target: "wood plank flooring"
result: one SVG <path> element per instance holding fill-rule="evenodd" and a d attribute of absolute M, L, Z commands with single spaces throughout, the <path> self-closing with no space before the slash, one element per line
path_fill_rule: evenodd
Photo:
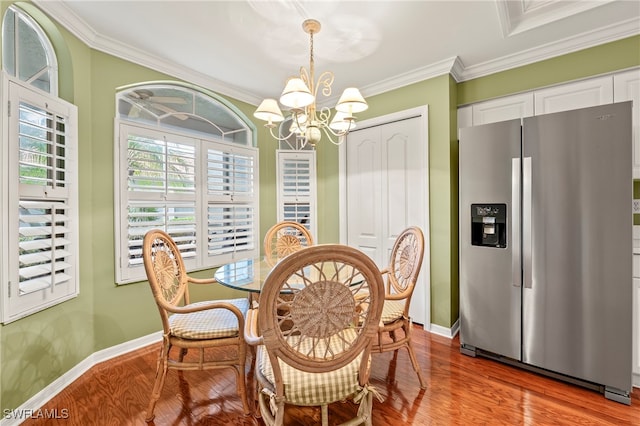
<path fill-rule="evenodd" d="M 402 350 L 395 354 L 375 354 L 372 364 L 372 382 L 386 400 L 382 403 L 374 401 L 373 424 L 377 426 L 392 425 L 640 425 L 640 389 L 633 390 L 631 407 L 607 400 L 600 393 L 545 377 L 491 360 L 460 355 L 458 339 L 449 339 L 426 332 L 416 327 L 413 337 L 419 360 L 429 384 L 428 390 L 420 390 L 417 378 L 411 367 L 406 351 Z M 145 411 L 154 377 L 158 345 L 153 345 L 96 366 L 49 401 L 39 414 L 41 418 L 27 420 L 22 424 L 27 426 L 40 425 L 144 425 Z M 263 425 L 262 420 L 243 414 L 240 400 L 236 393 L 235 377 L 231 369 L 205 372 L 169 372 L 161 398 L 156 406 L 156 417 L 151 425 Z M 287 407 L 285 423 L 292 426 L 319 424 L 319 409 Z M 349 418 L 357 407 L 346 401 L 330 406 L 330 424 L 336 424 Z M 68 414 L 67 419 L 45 419 L 47 413 Z"/>

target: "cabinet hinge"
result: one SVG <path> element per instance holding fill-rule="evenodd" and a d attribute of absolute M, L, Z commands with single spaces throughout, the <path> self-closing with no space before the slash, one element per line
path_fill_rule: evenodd
<path fill-rule="evenodd" d="M 9 99 L 7 102 L 8 106 L 7 104 L 7 113 L 8 117 L 11 117 L 11 102 Z"/>
<path fill-rule="evenodd" d="M 11 281 L 9 281 L 8 284 L 8 296 L 10 299 L 11 295 Z"/>

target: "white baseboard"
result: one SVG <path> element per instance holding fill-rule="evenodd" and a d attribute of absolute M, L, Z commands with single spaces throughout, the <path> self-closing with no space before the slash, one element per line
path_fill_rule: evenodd
<path fill-rule="evenodd" d="M 0 426 L 16 426 L 20 424 L 29 417 L 34 416 L 65 416 L 65 412 L 59 410 L 51 412 L 40 412 L 40 408 L 65 388 L 95 365 L 113 358 L 158 342 L 162 340 L 162 332 L 157 332 L 108 348 L 101 350 L 90 355 L 17 408 L 3 411 L 0 421 Z"/>
<path fill-rule="evenodd" d="M 638 388 L 640 388 L 640 374 L 634 373 L 633 372 L 632 381 L 632 386 Z"/>
<path fill-rule="evenodd" d="M 430 324 L 430 332 L 438 335 L 446 337 L 451 339 L 455 337 L 459 330 L 459 320 L 456 321 L 451 328 L 447 328 L 436 324 Z"/>

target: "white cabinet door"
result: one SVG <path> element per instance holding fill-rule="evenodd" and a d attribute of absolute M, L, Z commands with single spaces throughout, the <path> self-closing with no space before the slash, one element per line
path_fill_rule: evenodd
<path fill-rule="evenodd" d="M 640 179 L 640 69 L 636 69 L 614 75 L 613 87 L 614 91 L 614 102 L 633 101 L 632 117 L 633 153 L 633 179 Z"/>
<path fill-rule="evenodd" d="M 551 113 L 571 110 L 606 104 L 613 102 L 613 76 L 605 76 L 561 85 L 545 89 L 538 90 L 534 91 L 535 115 Z"/>
<path fill-rule="evenodd" d="M 472 105 L 472 116 L 473 126 L 533 116 L 534 114 L 534 103 L 533 92 L 509 96 L 482 102 Z"/>

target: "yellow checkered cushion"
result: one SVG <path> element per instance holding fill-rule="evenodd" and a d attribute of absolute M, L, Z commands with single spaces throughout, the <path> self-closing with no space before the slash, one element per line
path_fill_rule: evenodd
<path fill-rule="evenodd" d="M 239 330 L 237 317 L 230 311 L 226 309 L 209 309 L 207 310 L 184 314 L 174 314 L 169 318 L 169 322 L 172 334 L 178 337 L 186 339 L 208 339 L 238 336 Z M 234 305 L 245 315 L 249 307 L 249 303 L 247 298 L 223 300 Z M 187 306 L 201 306 L 205 304 L 211 303 L 211 301 L 193 303 Z"/>
<path fill-rule="evenodd" d="M 390 323 L 402 317 L 403 315 L 404 309 L 406 302 L 405 300 L 385 300 L 383 305 L 383 309 L 381 317 L 381 323 L 386 324 Z"/>
<path fill-rule="evenodd" d="M 294 368 L 280 360 L 280 366 L 282 371 L 286 401 L 296 405 L 303 405 L 316 406 L 335 401 L 343 400 L 360 390 L 358 379 L 358 375 L 360 364 L 360 356 L 358 356 L 352 362 L 341 368 L 331 372 L 317 373 L 304 372 Z M 262 375 L 273 384 L 275 381 L 270 360 L 264 346 L 259 346 L 257 352 L 258 367 Z M 303 352 L 311 349 L 312 339 L 305 339 L 299 350 Z M 340 339 L 336 337 L 330 345 L 338 351 Z M 356 333 L 351 332 L 354 338 Z"/>

